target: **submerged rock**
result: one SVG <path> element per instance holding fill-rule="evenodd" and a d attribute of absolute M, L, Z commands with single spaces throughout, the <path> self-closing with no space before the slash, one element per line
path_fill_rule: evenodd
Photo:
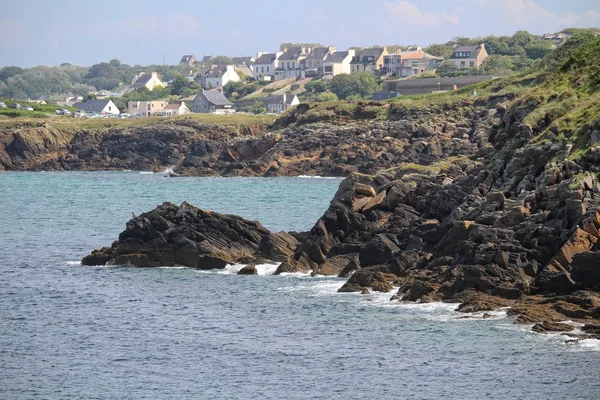
<path fill-rule="evenodd" d="M 238 271 L 237 275 L 257 275 L 258 273 L 255 264 L 251 264 L 244 267 L 239 271 Z"/>

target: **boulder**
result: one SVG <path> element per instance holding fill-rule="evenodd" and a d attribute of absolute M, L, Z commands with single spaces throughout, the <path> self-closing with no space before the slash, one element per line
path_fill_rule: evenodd
<path fill-rule="evenodd" d="M 249 264 L 238 271 L 237 275 L 256 275 L 258 274 L 257 271 L 255 264 Z"/>
<path fill-rule="evenodd" d="M 556 322 L 551 322 L 543 321 L 545 322 L 536 323 L 532 328 L 533 331 L 537 333 L 546 333 L 567 332 L 574 330 L 573 326 L 564 323 Z"/>
<path fill-rule="evenodd" d="M 359 270 L 354 273 L 350 278 L 338 291 L 341 292 L 361 292 L 365 289 L 371 288 L 373 291 L 388 292 L 394 288 L 391 283 L 395 279 L 395 275 L 385 274 L 377 271 Z"/>

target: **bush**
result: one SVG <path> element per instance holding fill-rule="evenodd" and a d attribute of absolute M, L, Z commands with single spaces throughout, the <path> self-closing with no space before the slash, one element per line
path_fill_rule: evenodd
<path fill-rule="evenodd" d="M 316 103 L 317 102 L 321 102 L 336 101 L 338 100 L 338 95 L 337 97 L 334 93 L 328 92 L 318 94 L 315 98 Z"/>
<path fill-rule="evenodd" d="M 374 93 L 378 86 L 373 75 L 368 72 L 362 72 L 354 75 L 342 74 L 338 75 L 333 78 L 330 85 L 331 91 L 337 95 L 339 99 L 346 99 L 352 96 L 356 96 L 365 98 L 370 96 Z"/>

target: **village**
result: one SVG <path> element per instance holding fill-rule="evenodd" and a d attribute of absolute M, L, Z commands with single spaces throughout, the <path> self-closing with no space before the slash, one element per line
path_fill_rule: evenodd
<path fill-rule="evenodd" d="M 383 81 L 386 91 L 373 93 L 373 100 L 384 100 L 402 95 L 401 89 L 408 94 L 425 93 L 448 90 L 490 78 L 477 76 L 458 77 L 449 82 L 441 82 L 445 79 L 411 79 L 435 70 L 445 59 L 428 54 L 420 47 L 410 47 L 403 51 L 399 49 L 389 52 L 386 46 L 338 51 L 334 46 L 314 47 L 295 46 L 274 52 L 258 52 L 255 56 L 233 57 L 231 64 L 205 64 L 213 58 L 208 55 L 199 60 L 192 54 L 182 55 L 180 65 L 191 68 L 187 80 L 199 84 L 199 91 L 194 95 L 181 98 L 179 102 L 170 104 L 165 100 L 128 101 L 126 109 L 119 109 L 111 99 L 144 88 L 150 91 L 167 86 L 173 82 L 164 82 L 157 71 L 139 73 L 129 84 L 123 84 L 114 90 L 95 93 L 95 99 L 71 98 L 72 105 L 80 111 L 77 115 L 87 117 L 110 117 L 133 118 L 156 116 L 165 117 L 190 113 L 205 113 L 226 114 L 248 111 L 254 106 L 262 107 L 266 113 L 280 113 L 300 103 L 299 95 L 306 91 L 305 86 L 310 81 L 330 81 L 335 77 L 342 74 L 354 75 L 362 73 L 369 73 Z M 455 64 L 458 69 L 478 68 L 489 57 L 483 43 L 478 46 L 457 46 L 448 60 Z M 261 89 L 235 100 L 229 99 L 223 89 L 231 82 L 242 84 L 256 81 Z M 200 69 L 192 70 L 200 64 Z"/>

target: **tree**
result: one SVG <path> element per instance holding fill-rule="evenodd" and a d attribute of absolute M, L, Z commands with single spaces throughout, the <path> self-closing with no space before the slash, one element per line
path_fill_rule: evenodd
<path fill-rule="evenodd" d="M 280 50 L 282 51 L 285 49 L 289 49 L 295 47 L 317 48 L 319 48 L 326 47 L 319 43 L 299 43 L 285 42 L 287 43 L 282 43 L 280 46 Z"/>
<path fill-rule="evenodd" d="M 74 84 L 72 90 L 72 94 L 80 96 L 84 96 L 88 95 L 89 92 L 94 92 L 96 88 L 90 85 L 82 84 Z"/>
<path fill-rule="evenodd" d="M 512 37 L 514 46 L 526 47 L 531 41 L 535 40 L 534 36 L 532 35 L 527 31 L 521 30 L 522 31 L 517 31 Z"/>
<path fill-rule="evenodd" d="M 441 77 L 451 76 L 455 76 L 454 74 L 459 71 L 459 69 L 457 65 L 453 62 L 448 60 L 446 60 L 437 68 L 436 73 Z"/>
<path fill-rule="evenodd" d="M 121 63 L 118 59 L 113 59 L 109 61 L 110 64 L 116 68 L 122 67 L 120 66 L 122 65 Z"/>
<path fill-rule="evenodd" d="M 315 101 L 318 102 L 323 102 L 336 101 L 339 99 L 338 98 L 334 93 L 328 92 L 324 92 L 319 94 L 315 97 Z"/>
<path fill-rule="evenodd" d="M 181 75 L 178 75 L 173 81 L 171 85 L 170 84 L 171 89 L 171 93 L 175 95 L 181 95 L 184 89 L 188 87 L 190 83 L 188 79 Z"/>
<path fill-rule="evenodd" d="M 259 101 L 256 101 L 256 102 L 249 106 L 243 107 L 241 111 L 250 112 L 254 114 L 263 114 L 267 112 L 267 109 L 264 103 Z"/>
<path fill-rule="evenodd" d="M 374 93 L 378 86 L 372 74 L 367 71 L 352 75 L 344 74 L 336 75 L 332 80 L 330 85 L 331 91 L 341 99 L 345 99 L 354 95 L 362 97 L 368 97 Z"/>
<path fill-rule="evenodd" d="M 15 66 L 8 66 L 1 69 L 0 70 L 0 81 L 2 81 L 6 82 L 8 78 L 12 77 L 19 74 L 23 73 L 23 69 L 19 67 Z"/>
<path fill-rule="evenodd" d="M 536 60 L 536 59 L 540 59 L 546 56 L 552 49 L 552 42 L 545 40 L 535 40 L 528 43 L 525 47 L 525 53 L 528 58 Z"/>
<path fill-rule="evenodd" d="M 317 80 L 315 81 L 310 81 L 306 83 L 304 87 L 305 87 L 306 91 L 309 93 L 317 94 L 325 92 L 329 87 L 328 83 L 325 81 L 321 80 Z"/>

